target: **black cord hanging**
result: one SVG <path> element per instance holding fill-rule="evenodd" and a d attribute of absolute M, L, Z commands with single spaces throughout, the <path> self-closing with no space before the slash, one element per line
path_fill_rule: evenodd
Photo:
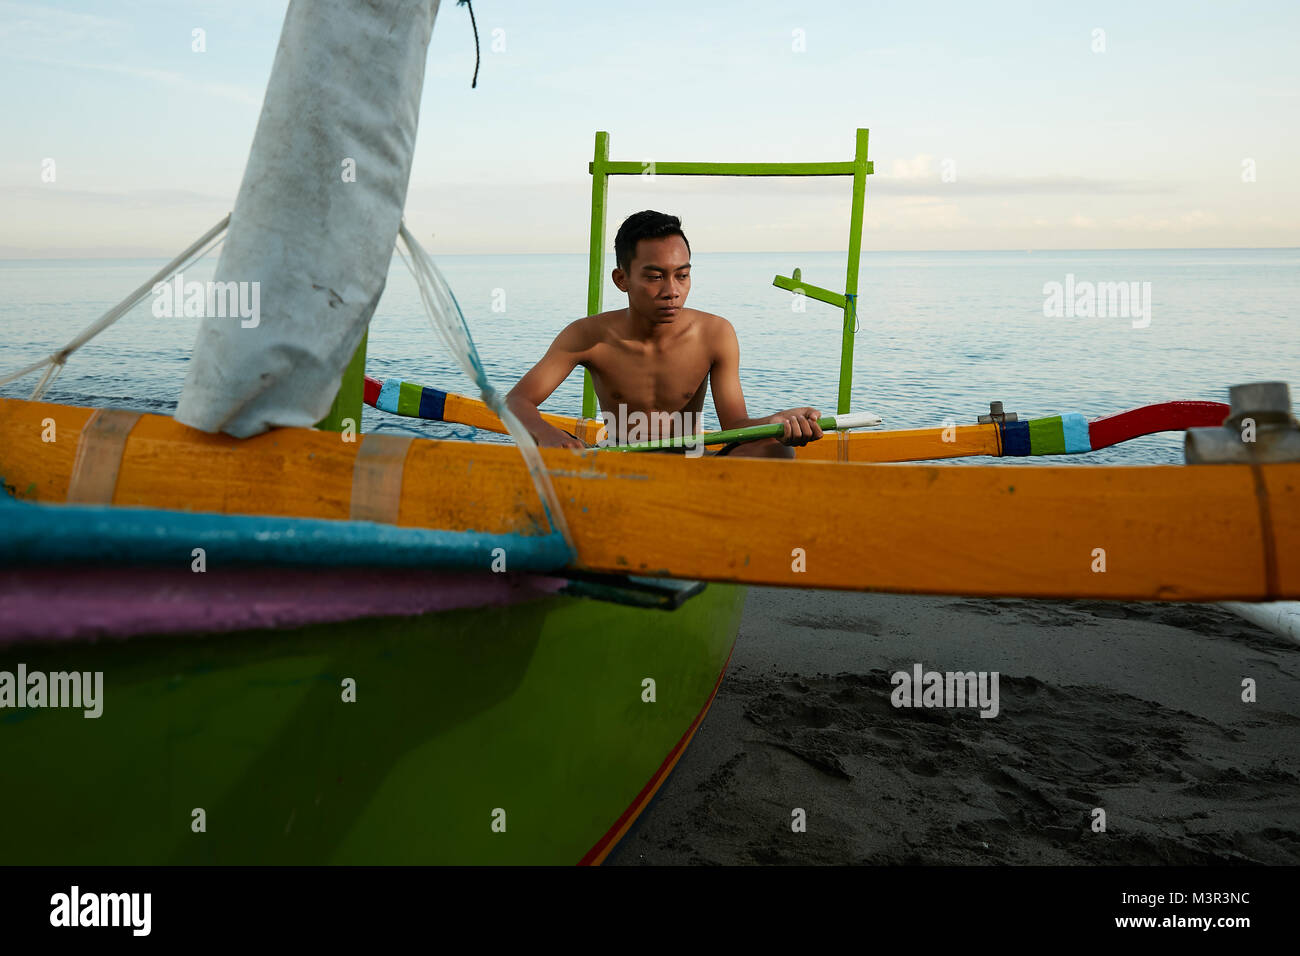
<path fill-rule="evenodd" d="M 462 5 L 468 8 L 471 19 L 471 23 L 474 33 L 476 56 L 475 70 L 471 85 L 471 89 L 476 88 L 477 77 L 479 70 L 480 62 L 479 41 L 475 17 L 473 12 L 471 0 L 458 0 L 458 6 Z"/>

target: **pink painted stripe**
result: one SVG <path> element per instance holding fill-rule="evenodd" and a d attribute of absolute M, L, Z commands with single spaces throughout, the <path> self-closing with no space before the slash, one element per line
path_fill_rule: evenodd
<path fill-rule="evenodd" d="M 529 575 L 470 572 L 453 573 L 403 569 L 224 568 L 198 573 L 176 568 L 125 567 L 87 569 L 71 566 L 0 570 L 0 645 L 22 641 L 56 641 L 92 638 L 123 638 L 143 634 L 231 631 L 264 628 L 282 628 L 376 616 L 406 616 L 471 607 L 501 606 L 550 596 L 566 584 L 562 579 Z"/>

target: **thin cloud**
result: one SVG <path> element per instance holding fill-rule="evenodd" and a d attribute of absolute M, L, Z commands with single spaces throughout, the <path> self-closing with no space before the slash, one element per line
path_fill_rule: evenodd
<path fill-rule="evenodd" d="M 898 196 L 941 196 L 948 198 L 979 196 L 1110 195 L 1160 195 L 1180 192 L 1179 187 L 1168 183 L 1134 180 L 1109 180 L 1064 176 L 1022 177 L 963 177 L 960 173 L 956 182 L 943 182 L 938 173 L 927 176 L 901 176 L 878 173 L 867 178 L 867 194 Z M 621 176 L 612 178 L 615 188 L 644 192 L 659 191 L 674 193 L 711 193 L 729 195 L 771 195 L 775 187 L 779 191 L 840 197 L 846 194 L 849 177 L 736 177 Z M 779 182 L 779 188 L 770 184 L 772 180 Z"/>
<path fill-rule="evenodd" d="M 0 39 L 19 39 L 23 44 L 52 40 L 65 43 L 83 39 L 102 40 L 106 31 L 119 25 L 117 21 L 90 14 L 77 13 L 56 8 L 9 2 L 0 2 Z"/>
<path fill-rule="evenodd" d="M 1221 222 L 1217 216 L 1200 209 L 1195 209 L 1179 216 L 1155 218 L 1140 214 L 1122 218 L 1115 221 L 1115 227 L 1123 231 L 1184 233 L 1218 226 Z"/>
<path fill-rule="evenodd" d="M 1043 177 L 993 178 L 961 178 L 951 183 L 940 182 L 936 176 L 931 182 L 900 181 L 882 178 L 878 181 L 869 180 L 868 187 L 887 194 L 912 195 L 921 192 L 950 191 L 966 195 L 1065 195 L 1076 194 L 1099 195 L 1145 195 L 1177 193 L 1177 188 L 1167 183 L 1158 183 L 1146 181 L 1089 179 L 1081 177 L 1048 176 Z"/>
<path fill-rule="evenodd" d="M 191 94 L 198 93 L 228 99 L 248 105 L 260 106 L 262 102 L 262 92 L 235 85 L 195 81 L 181 74 L 171 71 L 137 67 L 128 65 L 95 63 L 39 57 L 19 57 L 23 61 L 69 69 L 78 69 L 111 73 L 159 83 L 183 90 Z"/>
<path fill-rule="evenodd" d="M 80 205 L 105 205 L 134 208 L 163 208 L 186 205 L 233 204 L 233 196 L 221 196 L 186 190 L 141 190 L 117 192 L 71 189 L 52 184 L 45 186 L 25 186 L 0 189 L 0 195 L 15 200 L 38 200 L 42 202 L 70 202 Z"/>

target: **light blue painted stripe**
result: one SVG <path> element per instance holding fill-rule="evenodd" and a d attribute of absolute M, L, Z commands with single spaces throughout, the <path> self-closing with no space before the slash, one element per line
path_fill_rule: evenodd
<path fill-rule="evenodd" d="M 1087 419 L 1080 413 L 1065 413 L 1060 416 L 1066 453 L 1070 454 L 1088 452 L 1092 450 L 1089 434 Z"/>
<path fill-rule="evenodd" d="M 369 522 L 200 513 L 138 508 L 42 504 L 20 501 L 0 492 L 0 565 L 55 563 L 169 564 L 190 567 L 193 548 L 204 548 L 208 567 L 225 564 L 264 565 L 406 567 L 441 569 L 483 569 L 491 566 L 494 548 L 504 548 L 510 570 L 541 572 L 560 569 L 575 557 L 559 534 L 532 536 L 410 528 Z"/>
<path fill-rule="evenodd" d="M 390 379 L 383 382 L 376 403 L 376 408 L 397 415 L 401 383 L 401 380 Z"/>

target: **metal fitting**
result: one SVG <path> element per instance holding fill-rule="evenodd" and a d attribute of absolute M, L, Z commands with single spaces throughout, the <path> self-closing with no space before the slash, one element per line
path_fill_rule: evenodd
<path fill-rule="evenodd" d="M 1185 459 L 1188 464 L 1256 463 L 1300 462 L 1300 426 L 1292 411 L 1292 403 L 1288 384 L 1284 382 L 1258 382 L 1230 387 L 1230 415 L 1220 427 L 1188 428 L 1185 439 Z"/>

